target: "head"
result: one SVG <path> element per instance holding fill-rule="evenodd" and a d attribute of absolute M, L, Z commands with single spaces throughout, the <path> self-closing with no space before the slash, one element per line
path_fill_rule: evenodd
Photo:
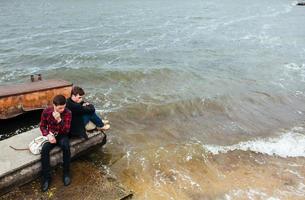
<path fill-rule="evenodd" d="M 53 98 L 53 102 L 54 110 L 60 113 L 62 113 L 64 111 L 66 104 L 66 98 L 62 95 L 57 95 Z"/>
<path fill-rule="evenodd" d="M 72 101 L 77 102 L 75 103 L 79 103 L 83 101 L 83 98 L 85 94 L 84 90 L 80 87 L 76 86 L 74 86 L 71 91 L 71 97 Z"/>

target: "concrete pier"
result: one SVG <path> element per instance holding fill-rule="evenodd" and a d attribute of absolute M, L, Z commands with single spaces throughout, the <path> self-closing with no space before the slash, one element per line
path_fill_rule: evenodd
<path fill-rule="evenodd" d="M 25 184 L 33 180 L 39 176 L 41 170 L 40 155 L 33 155 L 29 150 L 17 151 L 9 147 L 12 146 L 18 148 L 27 148 L 29 143 L 35 138 L 40 135 L 40 131 L 38 128 L 12 137 L 2 141 L 0 141 L 0 196 L 8 192 L 14 188 Z M 105 141 L 105 135 L 99 132 L 88 133 L 89 140 L 81 139 L 70 139 L 71 153 L 72 158 L 90 149 L 99 145 L 103 145 Z M 62 153 L 59 147 L 55 147 L 50 153 L 51 163 L 52 166 L 55 166 L 62 162 Z M 131 195 L 130 191 L 122 189 L 120 185 L 120 191 L 122 198 Z M 113 190 L 114 194 L 117 191 Z"/>

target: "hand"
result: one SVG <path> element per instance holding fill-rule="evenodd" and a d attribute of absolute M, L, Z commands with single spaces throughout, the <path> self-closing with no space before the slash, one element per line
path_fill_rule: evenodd
<path fill-rule="evenodd" d="M 62 122 L 61 121 L 61 117 L 59 112 L 55 111 L 52 113 L 52 114 L 54 118 L 57 122 L 58 123 Z"/>
<path fill-rule="evenodd" d="M 84 105 L 82 106 L 87 106 L 91 104 L 87 102 L 86 102 L 82 104 Z"/>
<path fill-rule="evenodd" d="M 47 137 L 50 143 L 55 144 L 56 143 L 56 139 L 53 134 L 51 134 L 51 133 L 47 135 Z"/>

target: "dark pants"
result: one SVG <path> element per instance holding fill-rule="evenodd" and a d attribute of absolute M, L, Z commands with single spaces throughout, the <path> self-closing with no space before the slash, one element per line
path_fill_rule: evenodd
<path fill-rule="evenodd" d="M 43 179 L 46 180 L 50 180 L 51 176 L 50 157 L 50 152 L 55 146 L 59 146 L 63 152 L 63 170 L 64 174 L 69 173 L 71 156 L 70 149 L 70 145 L 68 136 L 64 135 L 58 135 L 56 138 L 56 143 L 54 144 L 52 144 L 48 142 L 43 145 L 41 153 L 42 173 Z"/>
<path fill-rule="evenodd" d="M 104 124 L 98 115 L 94 112 L 93 114 L 87 115 L 83 115 L 83 120 L 85 125 L 90 121 L 94 123 L 97 127 L 103 127 L 104 125 Z"/>

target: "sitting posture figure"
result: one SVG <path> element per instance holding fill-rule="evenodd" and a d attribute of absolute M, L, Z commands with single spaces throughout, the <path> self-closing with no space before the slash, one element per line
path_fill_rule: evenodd
<path fill-rule="evenodd" d="M 40 129 L 43 136 L 47 136 L 49 142 L 45 143 L 42 147 L 41 153 L 42 173 L 42 191 L 47 191 L 49 187 L 51 179 L 50 157 L 49 153 L 55 146 L 59 146 L 63 152 L 63 181 L 65 186 L 69 185 L 71 181 L 69 173 L 70 165 L 70 157 L 71 155 L 70 150 L 70 146 L 68 134 L 70 130 L 71 120 L 72 116 L 71 111 L 65 108 L 66 104 L 66 98 L 62 95 L 58 95 L 53 98 L 53 106 L 47 108 L 42 112 L 40 125 Z"/>
<path fill-rule="evenodd" d="M 85 93 L 83 89 L 75 85 L 72 89 L 71 93 L 71 97 L 67 99 L 67 108 L 71 109 L 72 115 L 72 119 L 70 132 L 70 136 L 74 137 L 72 136 L 80 137 L 88 139 L 86 132 L 85 126 L 89 123 L 89 121 L 93 122 L 98 130 L 107 130 L 111 127 L 110 126 L 109 124 L 105 124 L 96 113 L 93 105 L 87 102 L 84 102 L 83 100 Z"/>

